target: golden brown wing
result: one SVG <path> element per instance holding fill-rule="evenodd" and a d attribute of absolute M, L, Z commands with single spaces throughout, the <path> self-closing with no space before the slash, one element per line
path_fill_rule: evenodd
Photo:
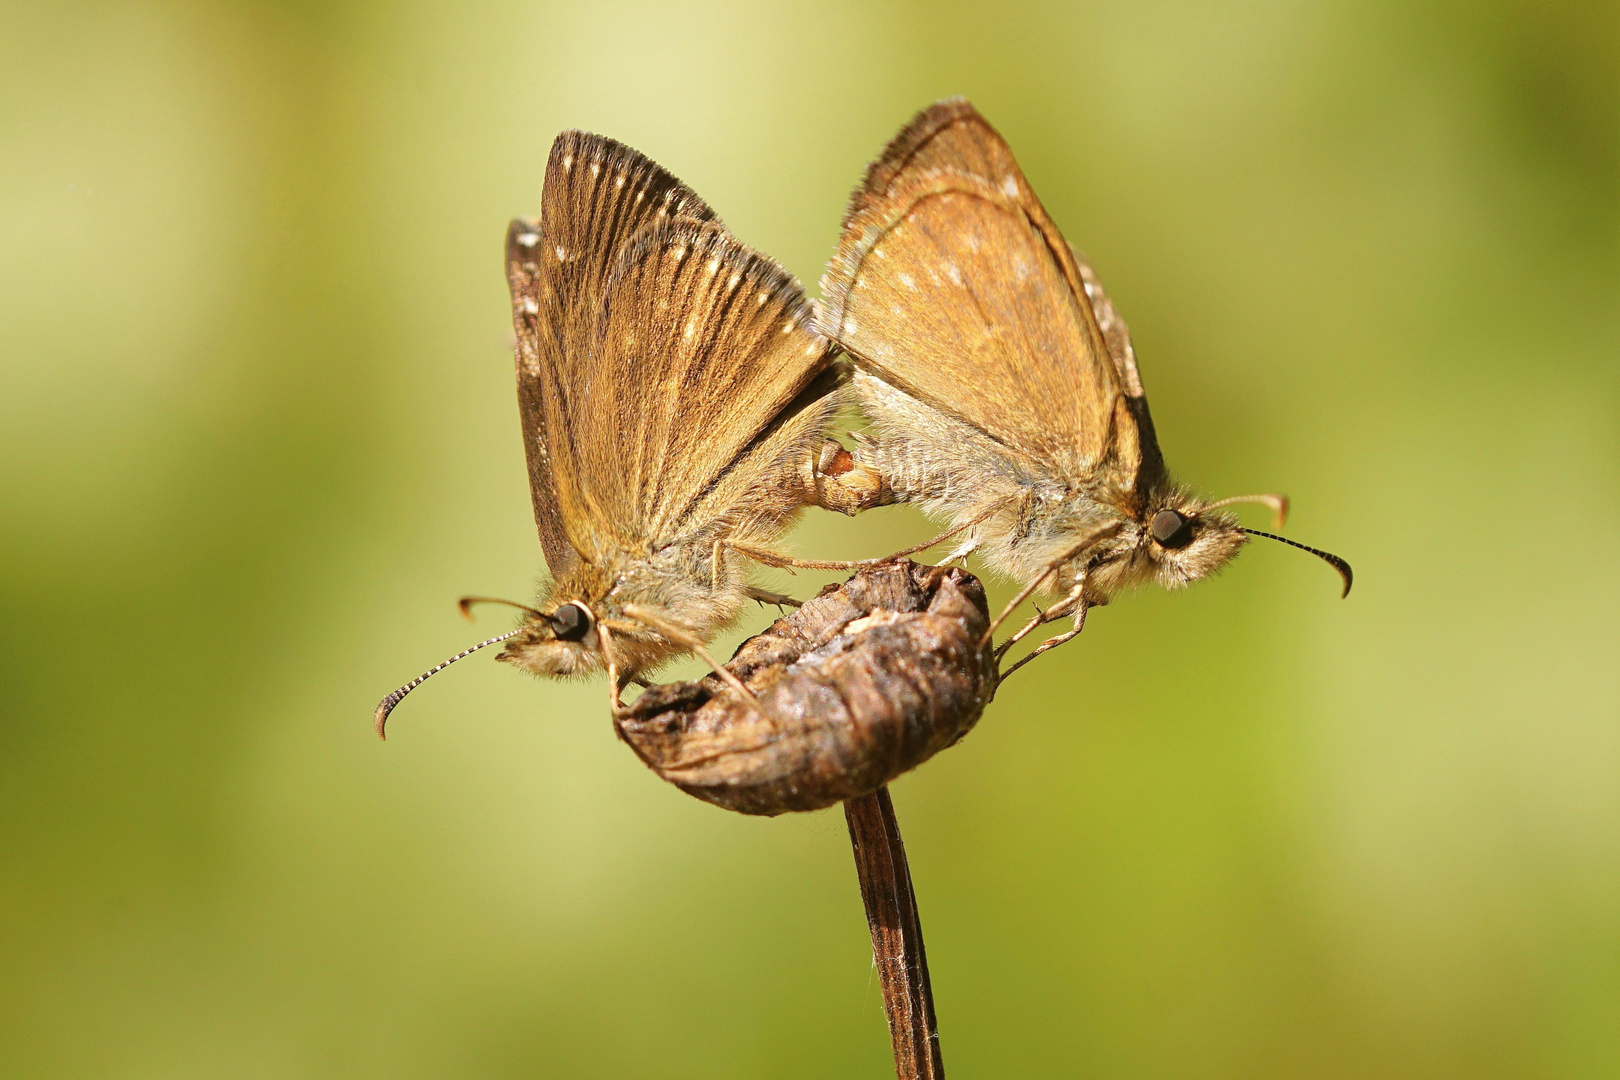
<path fill-rule="evenodd" d="M 844 223 L 885 194 L 901 174 L 917 174 L 945 167 L 998 185 L 1009 195 L 1028 191 L 1028 185 L 1007 143 L 965 98 L 958 97 L 936 103 L 917 114 L 869 167 L 866 178 L 851 200 Z M 1133 398 L 1145 398 L 1127 326 L 1110 302 L 1092 266 L 1072 245 L 1068 245 L 1069 262 L 1063 269 L 1072 286 L 1077 275 L 1117 372 L 1123 392 Z M 1047 218 L 1037 202 L 1039 221 Z M 1045 232 L 1057 234 L 1054 226 Z"/>
<path fill-rule="evenodd" d="M 918 114 L 887 147 L 852 198 L 840 243 L 822 283 L 826 302 L 822 326 L 861 367 L 1064 475 L 1085 474 L 1109 454 L 1127 450 L 1115 437 L 1121 381 L 1089 303 L 1073 253 L 1029 186 L 1005 142 L 969 103 L 958 99 L 937 104 Z"/>
<path fill-rule="evenodd" d="M 566 419 L 571 452 L 578 463 L 582 494 L 595 528 L 626 550 L 652 550 L 704 532 L 770 535 L 800 503 L 799 469 L 820 440 L 837 402 L 830 343 L 811 330 L 811 309 L 798 283 L 772 260 L 745 247 L 717 224 L 680 220 L 647 229 L 624 251 L 604 292 L 589 353 Z"/>
<path fill-rule="evenodd" d="M 904 174 L 917 174 L 944 167 L 997 184 L 1012 179 L 1015 185 L 1024 185 L 1022 173 L 1004 140 L 965 98 L 957 97 L 938 102 L 922 110 L 894 137 L 868 169 L 862 184 L 853 194 L 845 218 L 845 223 L 887 193 L 896 180 Z"/>
<path fill-rule="evenodd" d="M 578 474 L 566 440 L 548 439 L 547 430 L 564 421 L 608 275 L 627 243 L 641 230 L 670 218 L 717 221 L 713 211 L 685 185 L 638 152 L 613 140 L 579 131 L 565 131 L 554 141 L 548 162 L 540 218 L 513 220 L 507 234 L 506 257 L 517 341 L 516 364 L 521 423 L 537 528 L 547 562 L 554 576 L 597 545 L 587 530 L 577 484 L 558 476 Z"/>
<path fill-rule="evenodd" d="M 1080 289 L 1070 250 L 1025 189 L 1015 182 L 998 183 L 943 167 L 896 177 L 884 193 L 851 216 L 822 286 L 826 299 L 823 328 L 845 348 L 856 365 L 1065 476 L 1087 473 L 1113 449 L 1112 426 L 1121 386 L 1103 338 Z"/>

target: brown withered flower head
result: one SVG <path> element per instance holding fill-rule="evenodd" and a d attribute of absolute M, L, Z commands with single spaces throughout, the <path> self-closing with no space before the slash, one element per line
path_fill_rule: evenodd
<path fill-rule="evenodd" d="M 982 585 L 966 571 L 899 560 L 861 571 L 843 584 L 833 585 L 743 644 L 726 668 L 753 696 L 752 700 L 718 675 L 651 688 L 614 719 L 620 735 L 654 772 L 694 797 L 740 813 L 767 815 L 819 809 L 869 793 L 959 740 L 975 724 L 994 691 L 997 671 L 991 649 L 981 641 L 989 619 Z"/>

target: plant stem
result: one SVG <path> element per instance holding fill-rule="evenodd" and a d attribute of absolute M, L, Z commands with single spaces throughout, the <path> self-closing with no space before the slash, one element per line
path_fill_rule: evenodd
<path fill-rule="evenodd" d="M 846 801 L 844 807 L 884 998 L 898 1080 L 944 1080 L 938 1032 L 918 911 L 901 836 L 886 786 L 871 794 Z"/>

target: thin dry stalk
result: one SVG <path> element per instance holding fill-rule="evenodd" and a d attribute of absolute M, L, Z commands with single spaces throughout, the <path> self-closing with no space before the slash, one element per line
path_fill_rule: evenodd
<path fill-rule="evenodd" d="M 898 1080 L 943 1080 L 944 1075 L 937 1024 L 917 906 L 901 835 L 886 785 L 873 793 L 846 801 L 844 807 L 884 998 Z"/>

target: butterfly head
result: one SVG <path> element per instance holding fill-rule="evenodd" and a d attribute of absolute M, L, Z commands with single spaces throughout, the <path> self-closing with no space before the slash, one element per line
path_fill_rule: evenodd
<path fill-rule="evenodd" d="M 1110 533 L 1085 555 L 1088 601 L 1095 605 L 1105 604 L 1116 594 L 1153 581 L 1168 589 L 1180 588 L 1212 574 L 1230 560 L 1249 539 L 1232 516 L 1200 503 L 1185 492 L 1173 491 L 1150 502 L 1145 514 L 1122 513 L 1110 528 Z"/>
<path fill-rule="evenodd" d="M 1137 548 L 1150 564 L 1152 579 L 1167 589 L 1179 588 L 1209 576 L 1233 558 L 1248 538 L 1233 515 L 1202 505 L 1186 493 L 1174 492 L 1157 502 L 1138 523 Z"/>
<path fill-rule="evenodd" d="M 601 671 L 605 666 L 597 615 L 584 600 L 572 599 L 557 605 L 548 611 L 536 609 L 529 613 L 516 634 L 507 643 L 497 658 L 536 675 L 565 676 Z"/>
<path fill-rule="evenodd" d="M 1171 491 L 1151 502 L 1149 511 L 1134 523 L 1136 551 L 1151 565 L 1150 576 L 1165 588 L 1178 588 L 1208 576 L 1225 565 L 1252 536 L 1260 536 L 1311 553 L 1331 565 L 1339 572 L 1347 596 L 1354 577 L 1349 563 L 1334 554 L 1270 533 L 1240 527 L 1235 517 L 1221 508 L 1238 503 L 1257 503 L 1272 508 L 1279 529 L 1287 517 L 1288 499 L 1276 494 L 1235 496 L 1204 503 L 1184 491 Z"/>

